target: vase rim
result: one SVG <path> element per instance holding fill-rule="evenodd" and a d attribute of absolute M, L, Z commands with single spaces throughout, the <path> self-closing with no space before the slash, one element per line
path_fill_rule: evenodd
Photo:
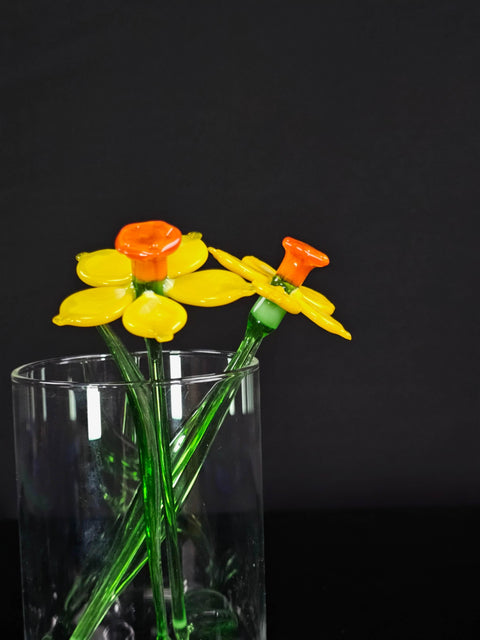
<path fill-rule="evenodd" d="M 144 382 L 128 382 L 121 380 L 90 382 L 86 381 L 61 379 L 49 379 L 40 377 L 40 372 L 48 365 L 60 365 L 70 363 L 77 363 L 93 361 L 113 361 L 112 355 L 108 353 L 97 353 L 66 356 L 60 356 L 33 361 L 16 367 L 11 373 L 11 379 L 13 383 L 29 384 L 37 386 L 54 387 L 64 387 L 68 388 L 94 386 L 101 388 L 106 387 L 124 387 L 135 386 L 151 383 L 147 378 Z M 253 356 L 251 363 L 228 372 L 224 371 L 214 371 L 205 373 L 182 376 L 172 376 L 161 383 L 166 385 L 202 382 L 210 382 L 253 373 L 259 369 L 259 360 Z M 234 352 L 226 350 L 202 349 L 170 349 L 163 352 L 166 356 L 177 355 L 185 357 L 197 357 L 202 356 L 213 359 L 221 357 L 227 360 L 234 355 Z M 132 351 L 132 355 L 138 357 L 147 356 L 147 351 Z M 36 371 L 36 376 L 31 374 Z"/>

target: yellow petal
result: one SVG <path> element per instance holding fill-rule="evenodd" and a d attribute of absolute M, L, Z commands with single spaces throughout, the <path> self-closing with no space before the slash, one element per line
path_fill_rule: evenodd
<path fill-rule="evenodd" d="M 250 281 L 255 279 L 268 281 L 262 272 L 260 272 L 255 268 L 234 256 L 222 250 L 209 247 L 209 251 L 220 264 L 227 269 Z"/>
<path fill-rule="evenodd" d="M 296 314 L 300 313 L 301 309 L 300 305 L 297 299 L 286 293 L 283 287 L 267 284 L 260 282 L 254 281 L 253 284 L 257 293 L 276 304 L 289 313 Z"/>
<path fill-rule="evenodd" d="M 181 329 L 185 324 L 187 319 L 187 314 L 184 308 L 179 304 L 163 296 L 158 295 L 151 291 L 146 291 L 131 304 L 127 308 L 123 316 L 123 323 L 126 329 L 135 335 L 146 338 L 154 338 L 160 342 L 172 340 L 175 333 Z"/>
<path fill-rule="evenodd" d="M 87 284 L 94 287 L 127 285 L 132 281 L 131 260 L 114 249 L 104 249 L 88 253 L 86 252 L 78 255 L 77 274 L 80 279 Z"/>
<path fill-rule="evenodd" d="M 346 339 L 351 340 L 351 334 L 336 320 L 330 315 L 320 310 L 316 307 L 305 301 L 302 305 L 302 313 L 305 315 L 316 324 L 327 331 L 341 336 Z"/>
<path fill-rule="evenodd" d="M 53 318 L 53 322 L 58 325 L 67 325 L 91 327 L 111 322 L 119 318 L 134 298 L 133 288 L 109 287 L 98 287 L 77 292 L 69 296 L 62 302 L 58 315 Z"/>
<path fill-rule="evenodd" d="M 296 294 L 302 297 L 304 301 L 305 301 L 313 307 L 317 307 L 319 311 L 330 315 L 334 312 L 335 308 L 334 304 L 329 300 L 322 294 L 308 287 L 304 286 L 300 286 L 296 291 L 292 292 L 292 295 Z"/>
<path fill-rule="evenodd" d="M 180 275 L 190 273 L 200 268 L 206 261 L 208 257 L 208 248 L 202 240 L 202 233 L 192 232 L 182 236 L 181 244 L 168 258 L 168 278 L 174 278 Z"/>
<path fill-rule="evenodd" d="M 254 256 L 246 256 L 242 258 L 242 263 L 254 269 L 260 275 L 264 275 L 270 281 L 274 276 L 276 272 L 274 268 Z"/>
<path fill-rule="evenodd" d="M 164 290 L 166 295 L 182 303 L 199 306 L 207 307 L 224 305 L 232 302 L 242 297 L 253 295 L 255 291 L 252 285 L 236 274 L 219 269 L 210 269 L 178 277 L 172 283 L 172 288 Z"/>

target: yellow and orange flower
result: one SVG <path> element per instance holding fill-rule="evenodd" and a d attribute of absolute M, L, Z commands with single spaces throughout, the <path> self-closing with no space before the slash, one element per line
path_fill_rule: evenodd
<path fill-rule="evenodd" d="M 199 233 L 191 233 L 184 235 L 176 228 L 163 221 L 150 221 L 129 224 L 121 230 L 117 237 L 114 249 L 105 249 L 77 255 L 77 274 L 82 281 L 91 287 L 77 292 L 69 296 L 62 302 L 58 315 L 52 319 L 56 325 L 98 326 L 121 318 L 126 329 L 136 335 L 147 338 L 154 338 L 160 342 L 168 341 L 186 324 L 187 314 L 181 303 L 207 307 L 227 304 L 245 296 L 253 295 L 255 291 L 252 285 L 236 274 L 217 269 L 197 271 L 208 259 L 208 250 Z"/>
<path fill-rule="evenodd" d="M 259 295 L 290 313 L 296 314 L 302 313 L 319 326 L 328 331 L 339 335 L 350 340 L 352 335 L 332 316 L 335 307 L 327 298 L 320 293 L 303 285 L 303 281 L 313 268 L 325 266 L 329 263 L 328 257 L 322 252 L 301 241 L 286 236 L 282 243 L 285 250 L 285 257 L 277 270 L 253 256 L 246 256 L 241 260 L 230 254 L 215 248 L 209 247 L 210 253 L 227 269 L 251 282 L 254 289 Z"/>

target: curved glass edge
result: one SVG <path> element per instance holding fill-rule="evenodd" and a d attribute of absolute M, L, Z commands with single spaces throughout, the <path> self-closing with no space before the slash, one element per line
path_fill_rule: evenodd
<path fill-rule="evenodd" d="M 151 384 L 148 379 L 144 383 L 138 382 L 110 381 L 92 382 L 69 380 L 44 379 L 39 373 L 35 376 L 31 376 L 34 372 L 39 372 L 46 367 L 51 365 L 78 364 L 84 364 L 94 362 L 115 362 L 109 353 L 102 354 L 88 354 L 73 356 L 62 356 L 35 361 L 18 366 L 11 373 L 11 379 L 12 383 L 36 386 L 74 388 L 88 387 L 94 384 L 99 388 L 127 388 L 131 386 L 137 387 Z M 251 374 L 259 369 L 259 360 L 253 356 L 251 363 L 240 368 L 227 372 L 223 370 L 194 375 L 181 376 L 171 376 L 163 382 L 157 383 L 161 386 L 170 386 L 174 384 L 193 384 L 203 382 L 214 382 Z M 222 359 L 223 366 L 227 365 L 234 352 L 223 350 L 191 349 L 193 350 L 165 350 L 164 355 L 169 357 L 175 355 L 187 358 L 194 357 L 201 357 L 210 358 L 213 364 L 215 358 Z M 146 351 L 135 351 L 131 354 L 136 358 L 148 357 Z"/>

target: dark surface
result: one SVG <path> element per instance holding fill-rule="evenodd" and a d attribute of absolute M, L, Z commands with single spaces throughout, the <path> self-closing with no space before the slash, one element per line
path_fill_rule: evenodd
<path fill-rule="evenodd" d="M 466 509 L 409 510 L 342 510 L 302 512 L 267 512 L 265 516 L 265 532 L 267 579 L 267 635 L 269 640 L 309 637 L 321 640 L 468 640 L 480 637 L 480 551 L 478 543 L 480 532 L 480 510 Z M 22 638 L 17 529 L 14 521 L 0 523 L 3 575 L 7 588 L 3 595 L 2 617 L 12 639 Z"/>

